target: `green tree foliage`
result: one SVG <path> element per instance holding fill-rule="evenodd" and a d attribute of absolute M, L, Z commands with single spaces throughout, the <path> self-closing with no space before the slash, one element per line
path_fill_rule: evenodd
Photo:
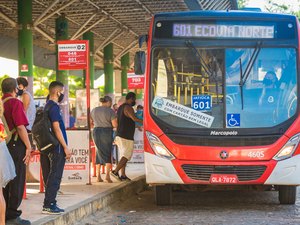
<path fill-rule="evenodd" d="M 55 71 L 39 67 L 34 66 L 33 68 L 34 86 L 34 96 L 37 97 L 46 97 L 48 94 L 48 89 L 49 85 L 51 82 L 56 80 L 56 75 Z M 73 76 L 69 76 L 68 80 L 69 84 L 69 97 L 74 98 L 75 98 L 75 95 L 76 89 L 82 88 L 83 81 L 83 77 Z"/>
<path fill-rule="evenodd" d="M 11 77 L 8 75 L 2 75 L 4 76 L 0 77 L 0 84 L 1 86 L 2 82 L 5 78 Z M 0 94 L 2 97 L 2 90 L 0 87 L 1 91 L 0 89 Z"/>
<path fill-rule="evenodd" d="M 83 79 L 82 77 L 74 76 L 69 76 L 68 80 L 69 84 L 69 97 L 71 98 L 75 98 L 76 96 L 76 90 L 79 89 L 83 88 Z"/>
<path fill-rule="evenodd" d="M 299 20 L 300 18 L 300 12 L 298 7 L 298 11 L 294 11 L 293 7 L 286 0 L 286 3 L 282 3 L 282 1 L 279 2 L 278 0 L 268 0 L 268 2 L 266 6 L 265 5 L 266 10 L 270 12 L 281 13 L 292 14 L 298 17 Z M 299 6 L 300 4 L 300 0 L 298 0 Z"/>
<path fill-rule="evenodd" d="M 41 67 L 33 66 L 33 70 L 34 86 L 34 96 L 37 97 L 46 97 L 48 94 L 48 88 L 50 83 L 55 80 L 55 72 L 52 70 L 46 69 Z"/>
<path fill-rule="evenodd" d="M 238 9 L 244 8 L 246 4 L 247 4 L 249 0 L 238 0 Z"/>

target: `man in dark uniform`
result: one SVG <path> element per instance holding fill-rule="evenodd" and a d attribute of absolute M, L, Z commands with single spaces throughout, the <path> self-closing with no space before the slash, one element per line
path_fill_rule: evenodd
<path fill-rule="evenodd" d="M 121 159 L 117 166 L 115 170 L 112 171 L 111 175 L 116 178 L 120 180 L 130 180 L 126 175 L 125 170 L 126 164 L 131 158 L 133 153 L 134 139 L 135 126 L 135 122 L 143 123 L 143 120 L 137 118 L 132 107 L 136 104 L 136 96 L 134 92 L 129 92 L 126 96 L 126 102 L 119 107 L 117 113 L 117 120 L 118 124 L 117 129 L 115 143 L 117 144 L 120 154 Z M 119 176 L 119 170 L 121 170 L 121 176 Z"/>

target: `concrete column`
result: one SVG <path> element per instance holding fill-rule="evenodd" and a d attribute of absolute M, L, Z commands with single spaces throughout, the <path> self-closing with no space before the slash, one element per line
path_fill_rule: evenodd
<path fill-rule="evenodd" d="M 114 82 L 113 75 L 114 71 L 113 64 L 114 66 L 113 52 L 113 44 L 111 43 L 104 47 L 104 65 L 105 83 L 105 88 L 104 90 L 106 95 L 110 95 L 110 96 L 114 97 Z"/>
<path fill-rule="evenodd" d="M 87 40 L 89 41 L 90 59 L 90 66 L 89 64 L 90 70 L 90 88 L 93 89 L 94 87 L 94 34 L 90 31 L 83 34 L 83 40 Z M 84 69 L 84 88 L 86 85 L 86 81 L 85 83 L 86 77 L 86 72 Z"/>
<path fill-rule="evenodd" d="M 28 80 L 29 86 L 28 85 L 28 90 L 32 95 L 33 93 L 33 47 L 32 24 L 32 0 L 18 0 L 18 24 L 19 28 L 18 33 L 18 47 L 19 69 L 19 76 L 26 76 Z"/>
<path fill-rule="evenodd" d="M 127 92 L 128 94 L 128 90 L 127 73 L 130 65 L 130 61 L 129 52 L 127 53 L 121 57 L 121 70 L 122 68 L 121 75 L 121 90 L 122 96 L 126 96 Z"/>
<path fill-rule="evenodd" d="M 63 117 L 66 127 L 69 127 L 69 92 L 68 81 L 69 71 L 65 70 L 59 70 L 58 67 L 58 62 L 56 65 L 56 80 L 62 82 L 64 85 L 64 97 L 65 95 L 63 102 L 60 106 L 63 114 Z M 55 20 L 56 41 L 61 40 L 68 40 L 68 22 L 63 13 L 62 15 Z M 58 60 L 58 53 L 57 44 L 56 47 L 56 63 Z"/>

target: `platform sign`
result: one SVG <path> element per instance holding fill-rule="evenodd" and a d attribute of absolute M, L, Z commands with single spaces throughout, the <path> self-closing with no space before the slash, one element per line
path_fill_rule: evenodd
<path fill-rule="evenodd" d="M 192 106 L 192 108 L 198 111 L 211 111 L 212 103 L 212 99 L 210 95 L 195 95 L 193 96 L 192 97 L 192 102 L 191 100 Z"/>
<path fill-rule="evenodd" d="M 128 89 L 143 89 L 144 87 L 144 83 L 145 79 L 144 75 L 137 75 L 133 72 L 128 72 L 127 75 Z"/>
<path fill-rule="evenodd" d="M 88 55 L 88 45 L 86 40 L 70 40 L 66 41 L 59 41 L 57 42 L 58 46 L 58 69 L 61 70 L 74 70 L 85 69 L 87 68 L 88 60 L 87 61 Z"/>
<path fill-rule="evenodd" d="M 89 143 L 89 135 L 88 130 L 71 130 L 67 132 L 68 142 L 68 146 L 72 154 L 70 160 L 67 160 L 65 165 L 64 170 L 62 181 L 64 183 L 84 183 L 84 184 L 89 182 L 89 164 L 90 160 Z"/>

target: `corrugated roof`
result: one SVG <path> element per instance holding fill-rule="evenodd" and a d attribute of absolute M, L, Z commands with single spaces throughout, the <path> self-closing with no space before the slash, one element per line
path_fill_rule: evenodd
<path fill-rule="evenodd" d="M 33 0 L 32 16 L 33 22 L 32 26 L 34 38 L 34 46 L 45 49 L 47 53 L 55 52 L 54 38 L 55 40 L 55 19 L 64 13 L 69 23 L 69 35 L 70 39 L 81 39 L 83 33 L 90 30 L 94 33 L 94 39 L 96 53 L 95 60 L 96 67 L 103 67 L 103 47 L 112 42 L 114 45 L 115 67 L 120 67 L 120 57 L 129 51 L 132 52 L 136 51 L 138 36 L 147 33 L 151 18 L 155 13 L 164 12 L 185 11 L 192 10 L 191 5 L 186 2 L 193 2 L 193 7 L 198 6 L 203 10 L 217 10 L 236 9 L 236 0 L 50 0 Z M 18 28 L 17 21 L 17 0 L 0 0 L 0 35 L 10 37 L 17 40 L 17 32 Z M 33 54 L 45 54 L 45 51 L 39 50 Z M 44 55 L 42 55 L 37 58 L 44 58 Z M 48 63 L 45 67 L 49 67 Z"/>

